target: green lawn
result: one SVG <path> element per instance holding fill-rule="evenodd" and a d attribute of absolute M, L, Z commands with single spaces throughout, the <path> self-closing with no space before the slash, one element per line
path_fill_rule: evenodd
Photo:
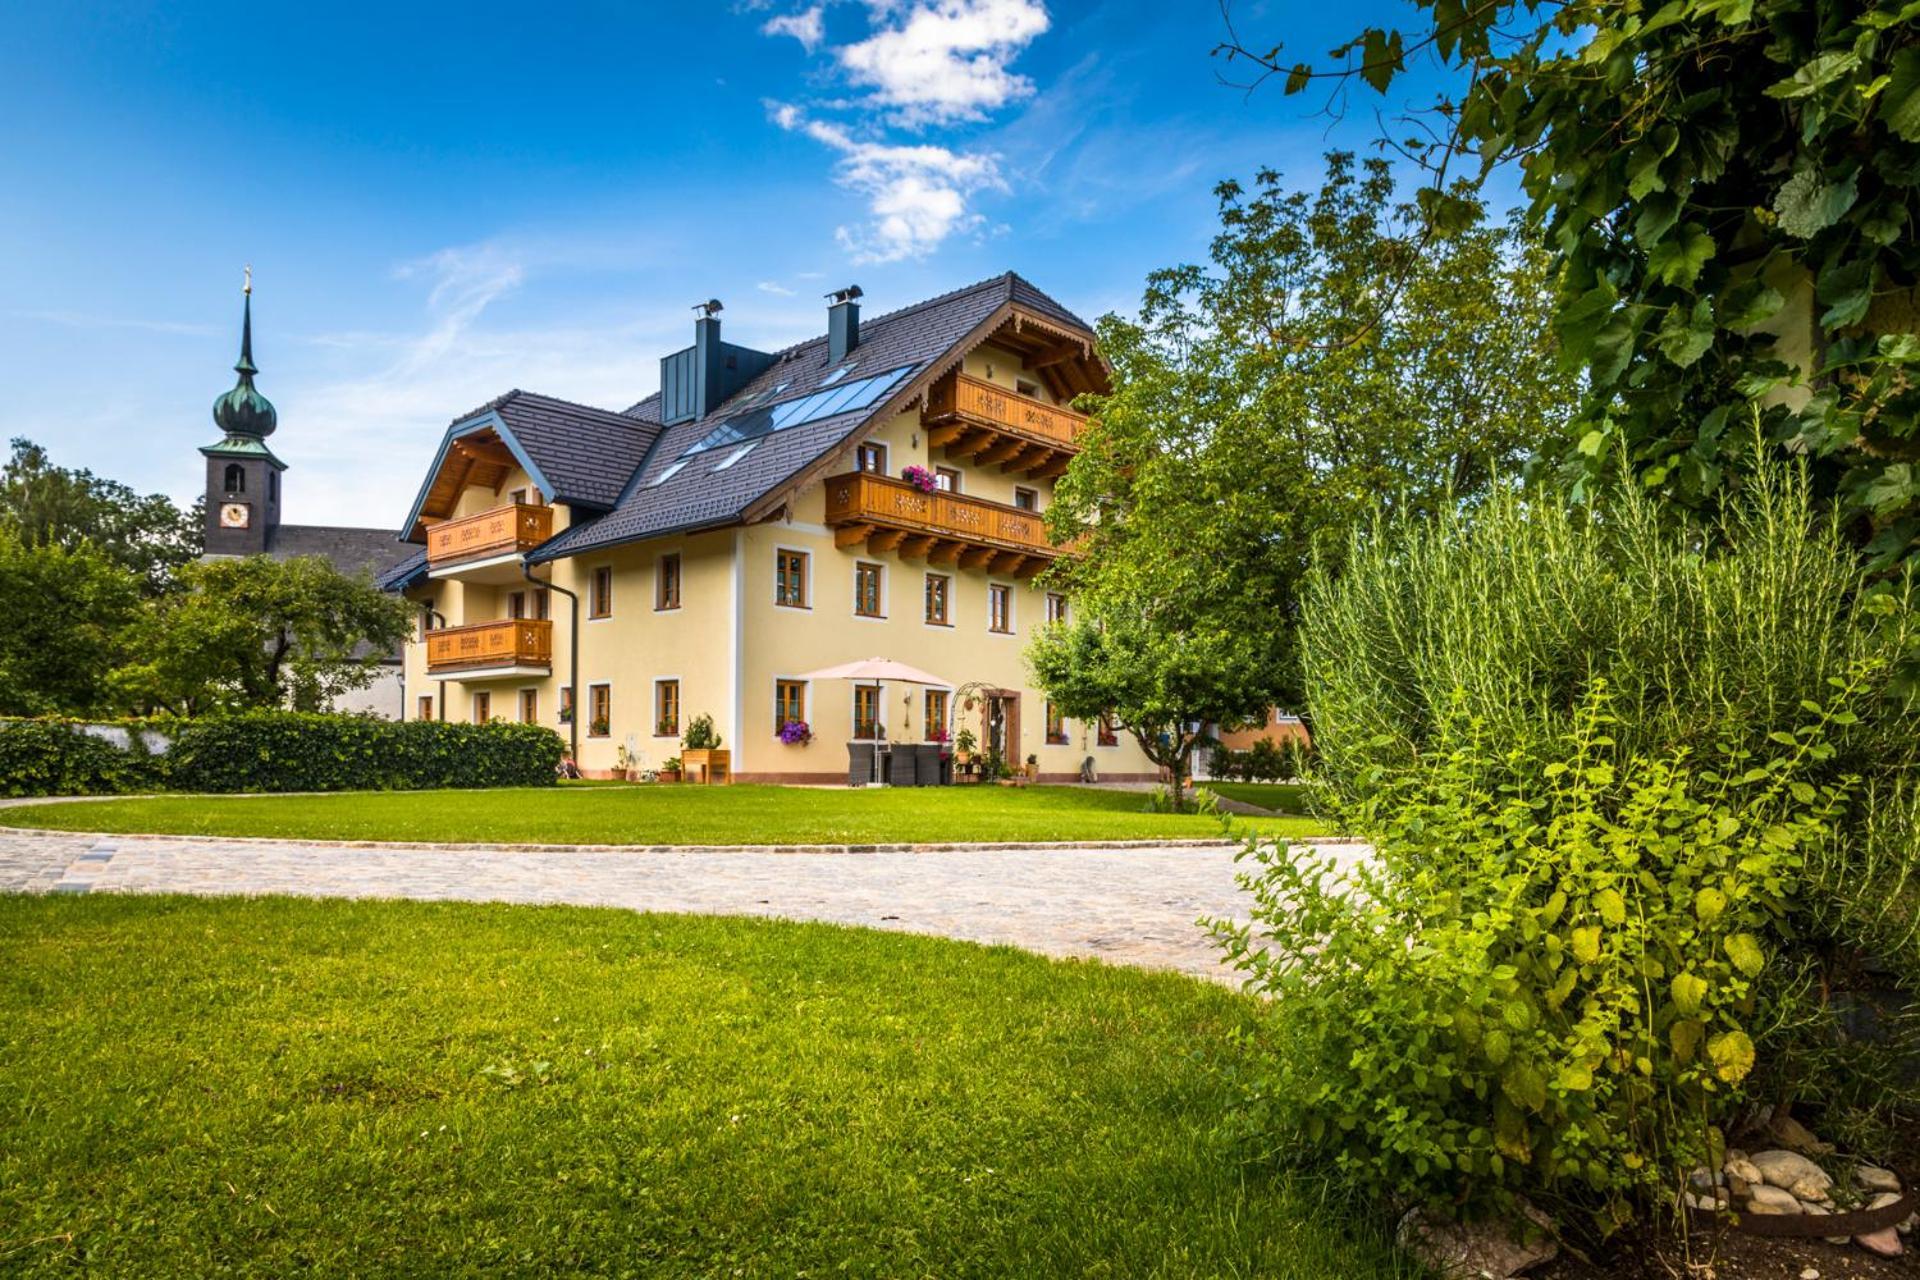
<path fill-rule="evenodd" d="M 1226 1034 L 1250 1016 L 1249 999 L 1200 981 L 932 939 L 813 925 L 644 915 L 606 910 L 449 904 L 0 896 L 0 1265 L 6 1275 L 438 1275 L 1271 1277 L 1360 1280 L 1411 1273 L 1302 1189 L 1240 1164 L 1224 1134 Z"/>
<path fill-rule="evenodd" d="M 1216 782 L 1210 781 L 1196 784 L 1223 797 L 1287 814 L 1302 815 L 1307 813 L 1305 797 L 1307 788 L 1301 784 L 1276 783 Z"/>
<path fill-rule="evenodd" d="M 643 786 L 255 797 L 176 796 L 0 809 L 0 824 L 73 830 L 379 840 L 645 844 L 855 843 L 1196 838 L 1219 836 L 1220 822 L 1207 816 L 1150 814 L 1143 794 L 1064 787 L 969 787 L 845 790 L 742 785 L 727 787 Z M 1293 836 L 1319 833 L 1313 821 L 1301 818 L 1235 818 L 1233 832 Z"/>

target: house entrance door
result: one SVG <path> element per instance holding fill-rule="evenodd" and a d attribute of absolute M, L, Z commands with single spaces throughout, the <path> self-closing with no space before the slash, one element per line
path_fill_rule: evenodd
<path fill-rule="evenodd" d="M 1017 769 L 1020 763 L 1017 754 L 1019 741 L 1018 694 L 992 694 L 988 700 L 987 733 L 987 747 L 1009 765 Z"/>

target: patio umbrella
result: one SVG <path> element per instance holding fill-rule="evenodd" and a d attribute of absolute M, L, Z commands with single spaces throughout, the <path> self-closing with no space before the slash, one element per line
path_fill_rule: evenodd
<path fill-rule="evenodd" d="M 800 679 L 846 679 L 873 683 L 892 682 L 909 683 L 941 687 L 951 687 L 949 681 L 907 664 L 884 658 L 875 657 L 846 663 L 802 674 Z"/>
<path fill-rule="evenodd" d="M 907 664 L 880 657 L 875 657 L 836 665 L 806 673 L 798 678 L 811 680 L 843 679 L 872 684 L 877 688 L 884 682 L 910 683 L 940 687 L 951 687 L 950 682 Z M 875 780 L 878 780 L 878 756 L 874 763 Z"/>

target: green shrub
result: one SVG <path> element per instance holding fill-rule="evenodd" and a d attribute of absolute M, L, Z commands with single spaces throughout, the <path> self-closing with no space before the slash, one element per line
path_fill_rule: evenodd
<path fill-rule="evenodd" d="M 1275 1047 L 1253 1090 L 1262 1127 L 1302 1155 L 1322 1155 L 1376 1195 L 1420 1198 L 1436 1208 L 1507 1208 L 1515 1192 L 1563 1210 L 1579 1205 L 1603 1235 L 1648 1203 L 1669 1202 L 1686 1171 L 1706 1161 L 1740 1111 L 1757 1055 L 1800 1019 L 1808 964 L 1796 931 L 1796 907 L 1812 853 L 1830 834 L 1846 788 L 1808 782 L 1832 758 L 1827 731 L 1850 720 L 1848 689 L 1756 754 L 1736 746 L 1697 759 L 1687 750 L 1619 757 L 1605 685 L 1596 683 L 1560 740 L 1505 750 L 1484 723 L 1462 715 L 1440 719 L 1421 765 L 1383 781 L 1374 861 L 1342 876 L 1332 862 L 1270 846 L 1255 849 L 1253 924 L 1213 926 L 1254 991 L 1273 997 Z"/>
<path fill-rule="evenodd" d="M 188 722 L 178 731 L 170 755 L 173 784 L 180 790 L 201 792 L 385 790 L 552 785 L 564 745 L 554 732 L 541 726 L 499 722 L 479 726 L 435 721 L 394 722 L 364 717 L 285 712 L 263 712 Z"/>
<path fill-rule="evenodd" d="M 108 794 L 140 788 L 143 771 L 130 763 L 127 754 L 103 738 L 86 732 L 76 724 L 57 720 L 12 720 L 0 722 L 0 796 L 30 796 Z"/>
<path fill-rule="evenodd" d="M 1301 641 L 1321 802 L 1354 830 L 1380 825 L 1379 804 L 1403 770 L 1419 768 L 1445 720 L 1465 716 L 1503 749 L 1535 754 L 1564 739 L 1584 698 L 1603 679 L 1611 695 L 1615 758 L 1663 758 L 1678 749 L 1767 751 L 1771 735 L 1803 714 L 1802 702 L 1824 700 L 1830 678 L 1870 673 L 1854 702 L 1854 721 L 1831 729 L 1832 756 L 1808 775 L 1814 785 L 1858 775 L 1864 793 L 1815 862 L 1804 922 L 1842 947 L 1872 949 L 1920 985 L 1920 719 L 1902 681 L 1920 660 L 1920 598 L 1912 575 L 1871 585 L 1833 518 L 1818 514 L 1802 472 L 1761 472 L 1712 529 L 1673 530 L 1649 501 L 1630 489 L 1575 511 L 1554 494 L 1498 492 L 1477 508 L 1432 519 L 1383 518 L 1354 534 L 1337 577 L 1316 572 L 1303 595 Z"/>

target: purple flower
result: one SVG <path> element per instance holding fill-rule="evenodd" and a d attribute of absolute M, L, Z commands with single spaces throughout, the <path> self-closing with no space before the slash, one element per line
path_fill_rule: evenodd
<path fill-rule="evenodd" d="M 809 742 L 812 736 L 809 725 L 805 721 L 792 720 L 783 724 L 778 732 L 779 741 L 787 745 L 800 745 Z"/>
<path fill-rule="evenodd" d="M 921 492 L 931 494 L 938 490 L 938 481 L 936 476 L 926 469 L 917 465 L 909 465 L 902 471 L 902 477 Z"/>

